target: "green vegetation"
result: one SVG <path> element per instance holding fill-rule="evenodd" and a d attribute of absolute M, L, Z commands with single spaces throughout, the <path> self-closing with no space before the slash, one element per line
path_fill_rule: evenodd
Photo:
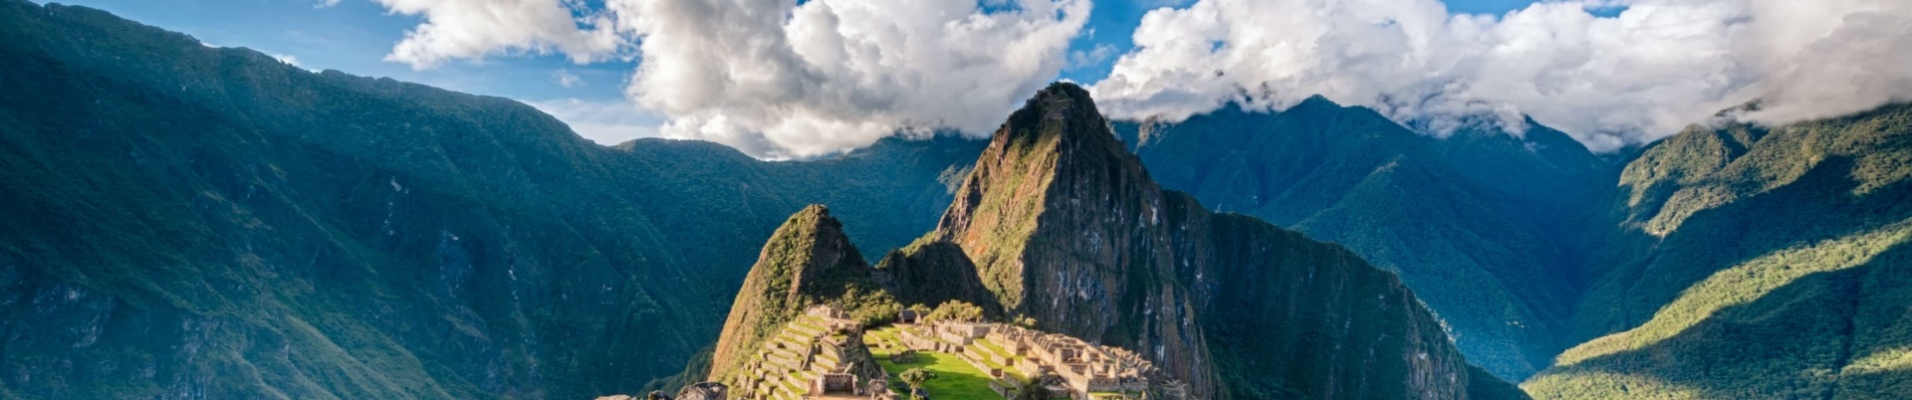
<path fill-rule="evenodd" d="M 978 370 L 955 355 L 932 352 L 916 352 L 914 361 L 900 364 L 890 362 L 887 353 L 873 347 L 872 352 L 885 371 L 898 377 L 897 382 L 907 384 L 902 378 L 902 374 L 911 371 L 923 371 L 934 377 L 920 384 L 933 399 L 976 399 L 1001 398 L 988 387 L 992 379 L 983 371 Z"/>
<path fill-rule="evenodd" d="M 0 326 L 0 398 L 148 398 L 185 392 L 212 398 L 586 398 L 609 393 L 642 393 L 649 383 L 680 372 L 715 334 L 760 243 L 792 212 L 819 201 L 863 222 L 849 229 L 879 251 L 904 244 L 931 228 L 950 195 L 937 176 L 974 159 L 982 143 L 945 138 L 924 142 L 888 141 L 834 160 L 763 163 L 716 144 L 651 139 L 606 148 L 580 138 L 554 118 L 511 100 L 454 93 L 414 84 L 299 69 L 252 50 L 209 48 L 191 37 L 133 23 L 93 9 L 0 0 L 0 72 L 9 94 L 0 98 L 0 277 L 0 320 L 33 322 Z"/>
<path fill-rule="evenodd" d="M 1558 342 L 1582 279 L 1577 277 L 1570 236 L 1559 233 L 1591 198 L 1588 192 L 1612 184 L 1600 181 L 1605 164 L 1568 136 L 1536 124 L 1521 137 L 1505 134 L 1487 121 L 1473 121 L 1442 139 L 1418 134 L 1367 108 L 1343 107 L 1318 96 L 1278 113 L 1249 112 L 1233 106 L 1173 124 L 1118 122 L 1115 130 L 1148 166 L 1152 176 L 1166 188 L 1185 191 L 1215 210 L 1246 214 L 1302 232 L 1315 239 L 1342 244 L 1376 266 L 1394 272 L 1444 321 L 1468 359 L 1505 379 L 1519 380 L 1539 370 L 1564 344 Z"/>
<path fill-rule="evenodd" d="M 1912 236 L 1912 189 L 1912 105 L 1896 105 L 1849 117 L 1766 128 L 1735 124 L 1692 128 L 1647 149 L 1625 169 L 1608 217 L 1619 229 L 1605 237 L 1611 270 L 1588 292 L 1576 317 L 1577 336 L 1586 342 L 1564 352 L 1556 366 L 1522 385 L 1539 398 L 1814 398 L 1837 399 L 1894 398 L 1912 386 L 1912 373 L 1894 354 L 1912 340 L 1903 309 L 1912 299 L 1907 242 Z"/>
<path fill-rule="evenodd" d="M 941 304 L 923 318 L 927 322 L 949 321 L 968 322 L 982 322 L 984 316 L 983 309 L 975 305 L 965 302 L 952 300 Z"/>
<path fill-rule="evenodd" d="M 822 331 L 799 313 L 808 305 L 839 304 L 864 326 L 880 324 L 908 304 L 939 319 L 1001 318 L 1117 345 L 1145 344 L 1203 392 L 1253 398 L 1524 396 L 1486 373 L 1527 380 L 1524 387 L 1542 398 L 1888 398 L 1912 391 L 1912 246 L 1912 105 L 1895 105 L 1854 116 L 1770 127 L 1715 121 L 1607 162 L 1538 124 L 1515 138 L 1473 121 L 1442 141 L 1420 136 L 1374 112 L 1313 99 L 1274 115 L 1228 109 L 1175 124 L 1116 124 L 1158 180 L 1193 196 L 1163 190 L 1115 143 L 1081 88 L 1055 84 L 1015 114 L 973 169 L 983 144 L 948 138 L 919 142 L 892 140 L 827 161 L 761 162 L 714 143 L 646 139 L 605 148 L 581 139 L 556 120 L 522 104 L 393 81 L 301 70 L 251 50 L 208 48 L 196 40 L 84 8 L 0 0 L 0 218 L 0 321 L 31 321 L 0 326 L 0 398 L 151 398 L 183 393 L 210 398 L 580 398 L 673 385 L 733 368 L 738 356 L 789 330 Z M 920 367 L 944 377 L 923 383 L 941 398 L 985 397 L 987 377 L 952 356 L 928 354 L 887 371 Z M 1243 216 L 1209 213 L 1196 200 L 1291 227 L 1330 245 Z M 879 251 L 907 244 L 871 269 L 861 248 Z M 865 340 L 895 341 L 880 329 Z"/>
<path fill-rule="evenodd" d="M 1039 377 L 1032 377 L 1022 381 L 1020 387 L 1023 388 L 1016 393 L 1012 400 L 1050 400 L 1056 397 L 1049 393 L 1047 389 L 1041 386 Z"/>
<path fill-rule="evenodd" d="M 902 308 L 889 293 L 879 288 L 872 276 L 874 272 L 844 233 L 842 223 L 833 217 L 827 208 L 820 205 L 812 205 L 788 218 L 763 247 L 759 260 L 748 273 L 732 307 L 716 346 L 709 377 L 714 381 L 730 382 L 741 366 L 762 349 L 764 343 L 780 330 L 791 327 L 821 334 L 825 329 L 821 320 L 804 314 L 811 306 L 830 305 L 839 306 L 862 325 L 873 325 L 894 317 Z"/>
<path fill-rule="evenodd" d="M 907 385 L 910 390 L 908 394 L 911 399 L 921 399 L 921 389 L 925 383 L 936 377 L 935 374 L 921 367 L 914 367 L 897 374 L 898 379 Z"/>
<path fill-rule="evenodd" d="M 1013 296 L 998 292 L 1006 316 L 1027 317 L 1042 330 L 1072 335 L 1115 346 L 1139 349 L 1168 372 L 1188 381 L 1190 395 L 1205 398 L 1459 398 L 1469 394 L 1476 379 L 1437 321 L 1392 274 L 1369 265 L 1340 246 L 1317 242 L 1250 217 L 1211 213 L 1186 195 L 1158 188 L 1139 159 L 1123 150 L 1083 89 L 1060 82 L 1044 89 L 1011 116 L 973 171 L 932 238 L 957 244 L 976 260 L 984 282 L 1007 278 L 1014 282 L 988 285 L 991 290 L 1014 290 Z"/>

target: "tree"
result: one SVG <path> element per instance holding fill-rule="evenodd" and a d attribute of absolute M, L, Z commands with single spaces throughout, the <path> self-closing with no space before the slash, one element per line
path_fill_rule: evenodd
<path fill-rule="evenodd" d="M 932 312 L 931 308 L 925 305 L 921 304 L 912 304 L 906 309 L 916 312 L 920 316 L 924 316 Z"/>
<path fill-rule="evenodd" d="M 1050 395 L 1046 389 L 1042 386 L 1040 378 L 1031 378 L 1026 381 L 1022 387 L 1017 393 L 1013 400 L 1050 400 Z"/>
<path fill-rule="evenodd" d="M 936 377 L 934 373 L 920 367 L 909 369 L 899 374 L 898 378 L 910 387 L 910 391 L 909 395 L 911 399 L 919 399 L 918 394 L 922 385 L 929 380 Z"/>
<path fill-rule="evenodd" d="M 1011 322 L 1012 324 L 1021 327 L 1031 329 L 1037 329 L 1037 321 L 1033 318 L 1026 315 L 1015 317 Z"/>
<path fill-rule="evenodd" d="M 983 310 L 979 307 L 966 302 L 952 300 L 941 304 L 924 319 L 932 322 L 939 321 L 981 322 L 983 318 Z"/>

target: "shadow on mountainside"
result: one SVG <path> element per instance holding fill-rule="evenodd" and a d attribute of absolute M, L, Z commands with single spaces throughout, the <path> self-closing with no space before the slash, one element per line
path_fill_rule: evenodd
<path fill-rule="evenodd" d="M 1854 194 L 1862 184 L 1851 177 L 1856 162 L 1846 156 L 1823 160 L 1789 184 L 1692 214 L 1675 232 L 1651 244 L 1631 261 L 1608 274 L 1581 303 L 1574 344 L 1639 327 L 1690 287 L 1718 271 L 1795 246 L 1854 235 L 1903 220 L 1912 213 L 1912 181 L 1901 181 L 1860 194 Z M 1601 291 L 1598 286 L 1626 285 Z"/>
<path fill-rule="evenodd" d="M 1901 393 L 1912 386 L 1912 361 L 1895 352 L 1912 345 L 1912 321 L 1903 320 L 1904 305 L 1912 301 L 1912 247 L 1902 241 L 1858 267 L 1813 273 L 1790 282 L 1750 302 L 1725 308 L 1671 337 L 1637 349 L 1603 355 L 1547 371 L 1524 386 L 1539 398 L 1625 398 L 1644 394 L 1689 393 L 1701 398 L 1863 398 L 1866 394 Z M 1869 367 L 1853 363 L 1870 357 L 1883 358 L 1898 355 L 1899 360 L 1883 360 Z"/>
<path fill-rule="evenodd" d="M 1826 159 L 1787 185 L 1693 214 L 1679 229 L 1655 245 L 1662 250 L 1619 271 L 1602 284 L 1631 284 L 1625 291 L 1606 291 L 1630 300 L 1608 304 L 1607 332 L 1615 332 L 1564 352 L 1558 365 L 1522 385 L 1539 398 L 1622 398 L 1642 394 L 1688 393 L 1704 398 L 1839 398 L 1841 388 L 1857 394 L 1892 393 L 1878 388 L 1912 387 L 1912 357 L 1898 365 L 1886 358 L 1880 366 L 1846 370 L 1855 360 L 1890 357 L 1912 343 L 1912 322 L 1905 322 L 1904 304 L 1912 304 L 1912 246 L 1907 243 L 1912 205 L 1912 182 L 1901 181 L 1856 195 L 1862 184 L 1852 177 L 1855 162 L 1848 157 Z M 1618 350 L 1607 350 L 1629 341 L 1645 343 Z M 1588 298 L 1582 307 L 1594 307 L 1600 299 Z M 1696 320 L 1681 327 L 1684 317 Z M 1726 305 L 1706 313 L 1715 303 Z"/>

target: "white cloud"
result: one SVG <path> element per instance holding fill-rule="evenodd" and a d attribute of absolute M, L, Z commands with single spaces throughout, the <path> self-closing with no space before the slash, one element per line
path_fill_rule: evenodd
<path fill-rule="evenodd" d="M 405 35 L 385 60 L 406 63 L 417 69 L 428 69 L 450 59 L 479 59 L 491 55 L 514 51 L 538 54 L 560 53 L 581 64 L 616 56 L 629 45 L 628 39 L 617 32 L 610 16 L 587 12 L 573 0 L 375 0 L 393 13 L 422 16 L 425 21 Z"/>
<path fill-rule="evenodd" d="M 270 56 L 279 61 L 286 64 L 294 66 L 300 66 L 299 60 L 296 56 L 283 54 L 271 54 Z"/>
<path fill-rule="evenodd" d="M 1056 76 L 1065 65 L 1069 43 L 1083 28 L 1092 6 L 1088 0 L 1017 0 L 1000 10 L 982 10 L 975 0 L 814 0 L 798 5 L 789 0 L 613 0 L 608 5 L 620 18 L 620 25 L 641 36 L 641 63 L 626 92 L 638 105 L 670 117 L 660 132 L 667 136 L 713 140 L 758 156 L 774 158 L 813 156 L 866 145 L 900 130 L 920 132 L 937 128 L 957 129 L 972 136 L 987 136 L 1016 104 Z"/>
<path fill-rule="evenodd" d="M 541 101 L 525 101 L 530 105 L 563 121 L 582 137 L 604 145 L 613 145 L 634 139 L 660 136 L 656 128 L 664 121 L 661 116 L 638 111 L 635 105 L 625 101 L 589 101 L 577 99 L 554 99 Z"/>
<path fill-rule="evenodd" d="M 553 73 L 553 78 L 555 82 L 562 87 L 567 88 L 574 88 L 584 84 L 583 80 L 578 76 L 565 69 L 560 69 Z"/>
<path fill-rule="evenodd" d="M 627 55 L 635 43 L 638 67 L 625 90 L 636 111 L 666 116 L 660 135 L 717 141 L 759 157 L 782 158 L 816 156 L 866 145 L 886 136 L 950 128 L 975 137 L 987 136 L 1020 101 L 1057 76 L 1067 63 L 1069 42 L 1081 32 L 1092 8 L 1090 0 L 993 0 L 987 11 L 975 0 L 812 0 L 799 5 L 793 0 L 607 0 L 601 10 L 585 11 L 576 0 L 376 0 L 396 14 L 423 15 L 426 20 L 394 48 L 388 59 L 425 69 L 450 59 L 478 59 L 488 55 L 515 52 L 560 52 L 580 63 Z"/>
<path fill-rule="evenodd" d="M 314 6 L 315 9 L 319 9 L 332 7 L 338 5 L 341 0 L 318 0 Z"/>
<path fill-rule="evenodd" d="M 1460 116 L 1493 114 L 1517 125 L 1520 113 L 1565 131 L 1598 150 L 1658 139 L 1725 108 L 1762 97 L 1764 110 L 1744 117 L 1770 123 L 1853 113 L 1912 96 L 1912 5 L 1904 0 L 1633 0 L 1539 3 L 1503 16 L 1450 15 L 1441 2 L 1430 0 L 1202 0 L 1187 8 L 1152 11 L 1133 35 L 1137 48 L 1119 59 L 1110 77 L 1091 88 L 1106 112 L 1118 117 L 1184 117 L 1236 101 L 1257 108 L 1284 108 L 1317 93 L 1338 101 L 1371 106 L 1401 121 L 1421 121 L 1438 128 Z M 1587 7 L 1627 6 L 1616 18 L 1596 18 Z"/>

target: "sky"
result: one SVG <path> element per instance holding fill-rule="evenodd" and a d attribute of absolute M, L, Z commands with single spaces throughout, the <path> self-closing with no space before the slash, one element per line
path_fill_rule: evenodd
<path fill-rule="evenodd" d="M 1893 0 L 1190 0 L 66 0 L 193 36 L 210 45 L 251 48 L 305 68 L 386 77 L 523 101 L 564 120 L 585 137 L 608 145 L 643 136 L 711 140 L 768 159 L 814 157 L 862 147 L 886 136 L 949 133 L 985 138 L 1027 96 L 1053 80 L 1070 80 L 1087 86 L 1105 113 L 1115 118 L 1179 120 L 1232 104 L 1257 111 L 1278 111 L 1318 93 L 1343 104 L 1366 106 L 1437 137 L 1485 114 L 1511 134 L 1521 134 L 1527 117 L 1568 133 L 1598 152 L 1649 142 L 1745 102 L 1761 100 L 1761 109 L 1729 117 L 1767 124 L 1836 116 L 1912 99 L 1912 1 Z"/>

